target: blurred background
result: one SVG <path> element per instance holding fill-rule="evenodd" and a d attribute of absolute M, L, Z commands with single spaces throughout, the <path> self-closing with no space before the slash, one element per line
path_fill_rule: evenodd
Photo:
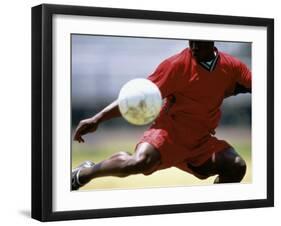
<path fill-rule="evenodd" d="M 152 73 L 163 60 L 179 52 L 188 46 L 188 40 L 148 38 L 101 36 L 72 34 L 71 38 L 72 62 L 72 125 L 73 131 L 80 120 L 93 116 L 116 99 L 123 84 L 134 78 L 145 78 Z M 101 125 L 96 133 L 84 136 L 86 140 L 85 144 L 72 143 L 72 169 L 84 160 L 101 161 L 116 152 L 121 151 L 133 152 L 136 144 L 141 136 L 148 126 L 135 126 L 128 124 L 122 117 L 105 122 Z M 222 108 L 223 115 L 216 136 L 222 139 L 226 139 L 247 161 L 247 173 L 243 181 L 245 183 L 251 183 L 251 94 L 241 94 L 236 96 L 225 99 Z M 151 187 L 200 185 L 213 183 L 214 177 L 202 181 L 197 179 L 193 176 L 174 168 L 157 172 L 150 176 L 136 175 L 123 178 L 106 177 L 96 179 L 83 188 L 84 190 L 93 189 L 121 189 Z M 214 44 L 219 50 L 235 56 L 245 63 L 251 70 L 251 43 L 224 42 L 218 41 Z"/>

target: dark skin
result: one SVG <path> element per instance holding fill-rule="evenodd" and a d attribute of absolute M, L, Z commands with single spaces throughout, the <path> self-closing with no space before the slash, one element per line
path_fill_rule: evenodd
<path fill-rule="evenodd" d="M 85 184 L 94 178 L 106 176 L 112 176 L 125 177 L 134 174 L 149 174 L 155 171 L 161 162 L 161 155 L 150 143 L 140 143 L 137 147 L 134 153 L 132 154 L 125 152 L 118 152 L 107 159 L 97 164 L 96 167 L 82 169 L 79 175 L 79 179 L 82 184 Z M 121 117 L 119 110 L 117 101 L 115 101 L 93 117 L 80 121 L 80 122 L 75 131 L 74 140 L 80 142 L 85 142 L 82 135 L 95 132 L 97 129 L 99 124 L 107 120 L 117 117 Z M 214 41 L 193 41 L 189 41 L 190 48 L 194 57 L 195 57 L 197 61 L 209 61 L 215 57 L 214 50 Z M 220 172 L 216 171 L 217 165 L 222 163 L 213 161 L 213 159 L 207 161 L 203 167 L 206 170 L 210 169 L 211 174 L 205 176 L 210 176 L 216 174 L 220 174 Z M 222 175 L 216 179 L 215 183 L 234 182 L 238 182 L 243 178 L 244 174 L 239 181 L 233 181 L 226 175 Z M 222 154 L 221 161 L 228 158 L 225 158 Z"/>
<path fill-rule="evenodd" d="M 192 52 L 193 57 L 199 62 L 200 61 L 208 61 L 212 60 L 215 56 L 214 51 L 214 42 L 212 41 L 198 41 L 190 40 L 189 43 L 190 48 Z"/>

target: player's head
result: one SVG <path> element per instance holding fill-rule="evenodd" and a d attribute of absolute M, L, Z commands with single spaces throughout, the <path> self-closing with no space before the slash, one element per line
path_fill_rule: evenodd
<path fill-rule="evenodd" d="M 192 54 L 196 59 L 198 61 L 208 61 L 214 58 L 214 41 L 208 41 L 194 40 L 190 40 L 189 43 L 190 48 L 192 52 Z"/>

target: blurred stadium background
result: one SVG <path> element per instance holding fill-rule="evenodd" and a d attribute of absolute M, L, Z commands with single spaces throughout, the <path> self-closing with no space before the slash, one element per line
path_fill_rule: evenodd
<path fill-rule="evenodd" d="M 120 89 L 129 79 L 145 77 L 151 74 L 162 60 L 181 51 L 188 46 L 188 40 L 183 40 L 127 37 L 97 36 L 72 34 L 72 41 L 72 125 L 73 131 L 81 119 L 91 117 L 117 98 Z M 108 121 L 99 126 L 98 131 L 94 134 L 85 135 L 86 141 L 83 145 L 72 141 L 72 169 L 86 159 L 98 162 L 118 151 L 134 151 L 135 145 L 147 126 L 132 126 L 123 119 L 119 118 Z M 242 182 L 251 183 L 251 163 L 251 94 L 241 94 L 237 96 L 225 99 L 222 108 L 223 116 L 217 132 L 217 137 L 227 140 L 246 159 L 248 167 L 246 176 Z M 96 179 L 83 188 L 83 190 L 94 189 L 118 189 L 172 186 L 183 186 L 209 184 L 215 179 L 211 178 L 202 181 L 197 179 L 193 176 L 174 168 L 157 172 L 150 176 L 136 175 L 123 178 L 106 177 Z M 251 70 L 251 43 L 218 42 L 214 43 L 219 50 L 230 54 L 242 60 Z"/>

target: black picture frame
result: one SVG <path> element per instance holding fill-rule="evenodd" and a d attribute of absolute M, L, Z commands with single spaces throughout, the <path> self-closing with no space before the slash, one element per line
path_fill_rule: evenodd
<path fill-rule="evenodd" d="M 49 221 L 115 217 L 160 214 L 177 213 L 186 212 L 220 210 L 265 207 L 269 207 L 274 206 L 274 20 L 267 18 L 260 18 L 214 15 L 208 15 L 184 13 L 139 10 L 127 9 L 74 6 L 43 4 L 32 8 L 32 218 L 42 221 Z M 52 190 L 53 181 L 52 176 L 52 125 L 53 95 L 52 91 L 53 87 L 52 70 L 52 19 L 54 14 L 120 18 L 171 21 L 220 24 L 227 25 L 241 25 L 263 27 L 267 28 L 267 94 L 267 172 L 267 195 L 266 199 L 202 203 L 182 204 L 176 204 L 156 206 L 130 207 L 126 208 L 115 208 L 88 210 L 79 210 L 56 212 L 52 210 L 53 195 Z"/>

